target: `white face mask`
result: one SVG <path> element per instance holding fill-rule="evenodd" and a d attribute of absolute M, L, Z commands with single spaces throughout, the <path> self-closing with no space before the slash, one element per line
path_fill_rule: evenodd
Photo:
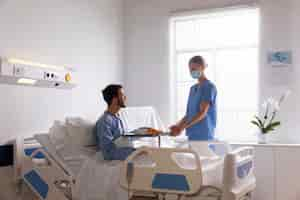
<path fill-rule="evenodd" d="M 200 78 L 202 74 L 201 71 L 197 70 L 193 70 L 192 72 L 191 70 L 191 77 L 194 79 L 199 79 Z"/>

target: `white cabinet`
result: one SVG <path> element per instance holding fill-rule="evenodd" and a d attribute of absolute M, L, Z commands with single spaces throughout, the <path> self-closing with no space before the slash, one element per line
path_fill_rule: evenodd
<path fill-rule="evenodd" d="M 268 144 L 264 145 L 245 144 L 241 145 L 234 145 L 234 147 L 245 146 L 254 146 L 255 150 L 255 174 L 257 182 L 257 186 L 254 193 L 253 200 L 300 200 L 300 145 L 292 145 Z"/>
<path fill-rule="evenodd" d="M 257 182 L 257 186 L 254 193 L 253 200 L 275 200 L 274 197 L 275 182 L 274 175 L 275 171 L 273 163 L 273 153 L 269 147 L 256 147 L 255 150 L 255 160 L 254 167 L 255 167 L 254 171 L 256 178 Z"/>
<path fill-rule="evenodd" d="M 276 178 L 276 199 L 274 200 L 299 200 L 300 198 L 300 147 L 276 147 L 275 149 L 274 147 L 276 158 L 275 156 Z"/>

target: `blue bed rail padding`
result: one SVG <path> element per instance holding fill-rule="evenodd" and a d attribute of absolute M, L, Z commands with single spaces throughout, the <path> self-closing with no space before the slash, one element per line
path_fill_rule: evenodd
<path fill-rule="evenodd" d="M 28 148 L 24 150 L 25 155 L 27 156 L 31 156 L 34 151 L 41 148 L 42 147 L 36 147 L 34 148 Z M 45 157 L 45 156 L 42 152 L 38 152 L 34 157 L 36 159 L 44 159 Z"/>
<path fill-rule="evenodd" d="M 245 178 L 249 174 L 251 169 L 253 165 L 253 163 L 254 162 L 250 161 L 248 162 L 247 162 L 239 166 L 238 166 L 237 170 L 237 174 L 240 179 Z"/>
<path fill-rule="evenodd" d="M 175 190 L 178 191 L 185 191 L 185 192 L 190 190 L 186 177 L 183 175 L 169 174 L 165 174 L 159 173 L 155 175 L 152 182 L 152 188 L 157 189 Z"/>
<path fill-rule="evenodd" d="M 38 194 L 44 199 L 46 200 L 49 189 L 48 184 L 43 181 L 43 180 L 36 171 L 33 170 L 24 175 L 25 180 L 29 183 Z"/>
<path fill-rule="evenodd" d="M 208 144 L 209 149 L 213 151 L 214 152 L 216 152 L 216 145 L 214 144 Z"/>

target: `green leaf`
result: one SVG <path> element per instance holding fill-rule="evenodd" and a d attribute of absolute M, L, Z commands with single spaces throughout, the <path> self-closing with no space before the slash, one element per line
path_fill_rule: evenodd
<path fill-rule="evenodd" d="M 262 131 L 263 134 L 266 134 L 272 131 L 274 131 L 274 129 L 272 128 L 264 128 Z"/>
<path fill-rule="evenodd" d="M 262 130 L 262 134 L 264 134 L 268 133 L 268 130 L 265 128 L 260 129 Z"/>
<path fill-rule="evenodd" d="M 270 123 L 264 130 L 266 133 L 272 131 L 274 131 L 276 127 L 280 126 L 282 124 L 278 121 L 276 122 Z"/>
<path fill-rule="evenodd" d="M 270 123 L 266 128 L 274 128 L 280 126 L 281 123 L 279 122 L 272 122 L 274 123 Z"/>
<path fill-rule="evenodd" d="M 258 122 L 260 126 L 260 127 L 264 127 L 263 123 L 262 122 L 257 115 L 256 117 L 255 115 L 255 118 Z"/>
<path fill-rule="evenodd" d="M 274 122 L 270 124 L 272 127 L 276 127 L 281 125 L 281 122 L 277 121 L 275 122 Z"/>
<path fill-rule="evenodd" d="M 257 122 L 253 120 L 253 121 L 250 122 L 255 125 L 260 128 L 261 128 L 258 122 Z"/>

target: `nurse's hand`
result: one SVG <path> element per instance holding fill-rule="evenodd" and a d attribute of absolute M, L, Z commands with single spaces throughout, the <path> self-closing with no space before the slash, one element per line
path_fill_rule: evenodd
<path fill-rule="evenodd" d="M 169 128 L 171 133 L 171 136 L 176 136 L 180 135 L 183 129 L 179 126 L 178 125 L 174 125 Z"/>

